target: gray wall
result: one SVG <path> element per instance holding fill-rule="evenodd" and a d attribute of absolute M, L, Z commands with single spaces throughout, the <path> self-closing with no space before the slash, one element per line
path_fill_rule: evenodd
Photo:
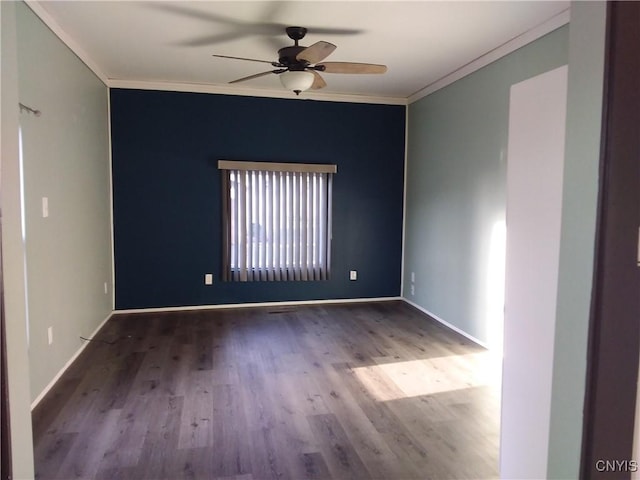
<path fill-rule="evenodd" d="M 501 327 L 501 293 L 500 245 L 504 240 L 506 165 L 505 161 L 508 133 L 509 91 L 511 85 L 567 63 L 568 26 L 564 26 L 409 106 L 405 238 L 403 296 L 419 306 L 484 343 L 493 343 L 492 334 L 499 334 Z M 415 295 L 410 295 L 411 272 L 415 272 Z M 490 278 L 497 278 L 498 282 L 491 283 Z"/>
<path fill-rule="evenodd" d="M 80 336 L 89 336 L 112 311 L 111 280 L 112 275 L 109 148 L 108 133 L 108 91 L 105 85 L 51 32 L 25 4 L 19 2 L 16 6 L 17 37 L 18 91 L 20 102 L 42 111 L 40 118 L 23 112 L 19 118 L 22 135 L 23 154 L 29 349 L 31 401 L 36 398 L 81 347 Z M 42 217 L 42 197 L 49 197 L 49 218 Z M 47 330 L 53 327 L 53 343 L 48 345 Z M 104 282 L 108 284 L 108 295 L 104 291 Z"/>
<path fill-rule="evenodd" d="M 10 414 L 13 476 L 18 479 L 28 479 L 34 476 L 31 418 L 30 411 L 29 364 L 26 329 L 26 312 L 24 284 L 24 253 L 21 230 L 20 187 L 20 179 L 18 129 L 18 91 L 15 8 L 15 2 L 0 2 L 0 50 L 1 99 L 0 162 L 0 198 L 2 210 L 2 275 L 4 287 L 4 306 Z"/>
<path fill-rule="evenodd" d="M 508 90 L 511 84 L 569 62 L 566 154 L 564 170 L 562 225 L 556 323 L 548 467 L 548 478 L 579 478 L 583 407 L 597 201 L 606 9 L 604 2 L 571 2 L 571 24 L 523 48 L 450 86 L 422 99 L 409 107 L 409 128 L 404 297 L 482 341 L 489 341 L 490 325 L 482 282 L 487 276 L 486 262 L 491 226 L 504 219 L 505 166 L 503 159 L 507 137 Z M 410 296 L 410 275 L 413 270 L 416 276 L 416 295 Z"/>
<path fill-rule="evenodd" d="M 0 2 L 2 80 L 1 181 L 3 271 L 12 449 L 13 477 L 23 479 L 34 477 L 30 405 L 78 350 L 82 344 L 78 336 L 89 336 L 112 311 L 110 187 L 107 100 L 108 90 L 72 52 L 22 3 Z M 24 212 L 21 205 L 19 138 L 22 129 L 24 157 Z M 41 118 L 18 112 L 18 102 L 42 110 Z M 50 199 L 50 217 L 41 218 L 41 199 L 44 195 Z M 47 345 L 47 329 L 50 325 L 54 330 L 54 343 Z M 24 214 L 27 242 L 23 242 L 21 222 Z M 104 281 L 109 284 L 109 294 L 104 294 Z"/>
<path fill-rule="evenodd" d="M 572 2 L 569 44 L 569 68 L 566 143 L 563 188 L 563 204 L 556 323 L 548 469 L 548 478 L 578 478 L 581 443 L 588 329 L 594 259 L 594 246 L 600 150 L 600 138 L 604 61 L 606 6 L 604 2 Z"/>

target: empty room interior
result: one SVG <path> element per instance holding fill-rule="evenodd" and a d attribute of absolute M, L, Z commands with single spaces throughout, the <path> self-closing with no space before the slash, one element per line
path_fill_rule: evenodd
<path fill-rule="evenodd" d="M 596 230 L 607 13 L 605 2 L 26 2 L 0 2 L 2 29 L 2 113 L 3 479 L 304 479 L 579 478 L 584 458 L 583 415 Z"/>

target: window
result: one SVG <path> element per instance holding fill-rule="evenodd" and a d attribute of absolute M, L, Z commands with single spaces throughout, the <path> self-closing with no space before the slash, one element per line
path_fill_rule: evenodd
<path fill-rule="evenodd" d="M 223 172 L 223 279 L 229 281 L 279 281 L 292 280 L 303 281 L 328 279 L 330 262 L 332 176 L 336 171 L 336 165 L 298 164 L 226 161 L 220 160 L 218 166 Z"/>

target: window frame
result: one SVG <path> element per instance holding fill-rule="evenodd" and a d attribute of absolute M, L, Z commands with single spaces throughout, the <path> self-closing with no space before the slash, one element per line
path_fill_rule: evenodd
<path fill-rule="evenodd" d="M 333 176 L 337 171 L 337 166 L 330 164 L 312 164 L 218 160 L 218 169 L 222 171 L 222 281 L 308 281 L 327 280 L 330 275 L 332 227 L 332 192 Z M 272 242 L 261 246 L 256 246 L 253 230 L 256 217 L 261 231 L 266 230 Z M 244 193 L 233 202 L 231 192 L 239 192 L 236 181 Z M 320 216 L 321 222 L 310 222 L 309 215 Z M 256 204 L 261 201 L 258 216 L 255 216 Z M 234 235 L 245 240 L 232 242 Z M 286 251 L 286 258 L 282 255 L 278 255 L 277 251 Z M 281 236 L 284 225 L 287 237 Z M 232 226 L 235 222 L 237 229 L 234 233 Z M 251 202 L 252 207 L 247 207 L 246 202 Z M 282 238 L 286 238 L 283 248 Z"/>

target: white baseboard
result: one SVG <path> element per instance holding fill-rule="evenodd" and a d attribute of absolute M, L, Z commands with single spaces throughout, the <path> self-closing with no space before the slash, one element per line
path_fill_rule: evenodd
<path fill-rule="evenodd" d="M 460 334 L 475 343 L 489 350 L 489 346 L 484 342 L 474 337 L 466 332 L 444 320 L 426 309 L 402 296 L 402 300 L 445 326 L 450 329 Z"/>
<path fill-rule="evenodd" d="M 359 298 L 351 299 L 335 299 L 296 301 L 267 302 L 211 305 L 169 307 L 153 308 L 129 309 L 115 310 L 113 314 L 150 313 L 185 311 L 250 308 L 263 307 L 299 306 L 310 305 L 337 304 L 390 301 L 404 301 L 450 329 L 460 334 L 475 343 L 485 348 L 489 349 L 487 344 L 448 322 L 417 304 L 404 297 L 398 296 L 395 297 Z"/>
<path fill-rule="evenodd" d="M 183 311 L 227 309 L 292 306 L 339 304 L 396 301 L 404 301 L 450 329 L 460 334 L 484 348 L 489 348 L 486 344 L 455 326 L 447 322 L 431 312 L 404 297 L 391 297 L 362 298 L 348 299 L 334 299 L 299 301 L 270 302 L 212 305 L 170 307 L 115 310 L 101 322 L 89 337 L 94 337 L 109 319 L 115 314 L 144 313 L 153 313 Z M 85 342 L 34 400 L 31 405 L 32 411 L 55 384 L 74 361 L 78 358 L 89 342 Z"/>
<path fill-rule="evenodd" d="M 310 305 L 339 304 L 390 301 L 398 301 L 404 299 L 398 296 L 396 297 L 356 298 L 354 299 L 336 299 L 316 300 L 294 301 L 266 302 L 211 305 L 150 308 L 130 309 L 115 310 L 113 314 L 146 313 L 153 313 L 200 310 L 233 309 L 263 307 L 297 306 Z"/>
<path fill-rule="evenodd" d="M 78 350 L 66 363 L 56 375 L 49 383 L 34 400 L 31 404 L 31 409 L 32 411 L 57 382 L 74 361 L 76 360 L 86 347 L 89 342 L 85 340 Z M 101 322 L 89 337 L 89 338 L 93 338 L 110 318 L 113 316 L 113 311 Z"/>

